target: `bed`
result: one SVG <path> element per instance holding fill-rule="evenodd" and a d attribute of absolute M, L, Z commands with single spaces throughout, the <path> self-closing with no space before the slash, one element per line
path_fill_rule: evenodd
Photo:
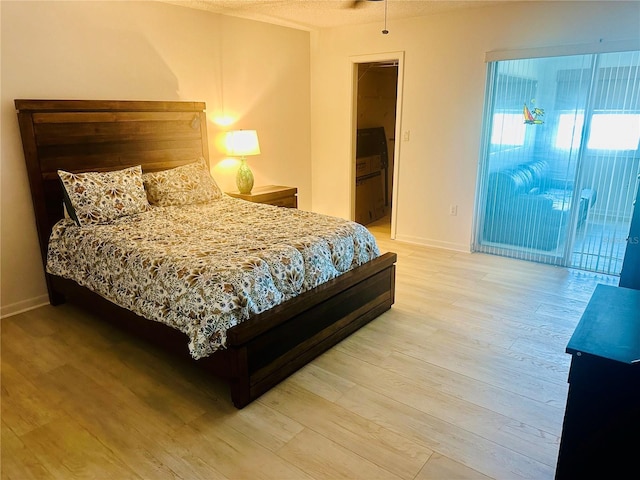
<path fill-rule="evenodd" d="M 229 383 L 233 403 L 238 408 L 242 408 L 313 359 L 391 307 L 394 302 L 396 254 L 388 252 L 374 255 L 320 281 L 308 283 L 274 302 L 245 310 L 244 317 L 230 322 L 214 348 L 207 348 L 206 342 L 195 343 L 183 331 L 156 318 L 154 308 L 144 309 L 111 299 L 103 291 L 94 291 L 88 283 L 73 279 L 62 270 L 50 267 L 45 275 L 51 305 L 71 302 L 81 305 L 96 315 L 192 361 Z M 73 220 L 65 219 L 64 194 L 58 171 L 62 170 L 72 175 L 88 172 L 110 173 L 139 168 L 146 177 L 191 166 L 196 158 L 208 168 L 209 161 L 205 105 L 201 102 L 176 102 L 77 100 L 15 100 L 35 214 L 43 264 L 47 271 L 47 256 L 52 255 L 49 242 L 61 238 L 73 229 Z M 305 217 L 314 214 L 298 211 L 285 214 L 283 209 L 264 205 L 255 205 L 222 195 L 210 208 L 220 208 L 226 202 L 237 202 L 230 208 L 247 218 L 253 215 L 260 219 L 275 216 L 277 221 L 288 222 L 291 216 Z M 337 221 L 339 230 L 349 229 L 358 231 L 359 226 Z M 223 213 L 212 211 L 200 216 L 208 218 L 222 218 Z M 186 261 L 201 252 L 183 256 Z M 209 224 L 201 232 L 213 230 Z M 120 230 L 131 226 L 117 224 Z M 289 256 L 280 252 L 280 256 L 290 260 Z M 183 221 L 176 212 L 176 222 Z"/>

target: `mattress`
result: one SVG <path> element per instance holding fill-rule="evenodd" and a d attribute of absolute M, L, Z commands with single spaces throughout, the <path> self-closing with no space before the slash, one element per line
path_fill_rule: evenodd
<path fill-rule="evenodd" d="M 347 220 L 303 211 L 247 202 L 225 196 L 207 203 L 165 207 L 151 207 L 149 211 L 119 218 L 105 225 L 78 226 L 71 219 L 63 219 L 54 226 L 48 246 L 47 272 L 75 281 L 118 305 L 150 320 L 161 322 L 186 333 L 190 354 L 197 360 L 225 347 L 227 330 L 252 316 L 282 303 L 379 256 L 379 249 L 373 236 L 364 226 Z"/>

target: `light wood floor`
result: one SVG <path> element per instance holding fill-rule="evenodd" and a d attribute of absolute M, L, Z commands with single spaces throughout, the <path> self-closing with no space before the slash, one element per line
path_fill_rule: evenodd
<path fill-rule="evenodd" d="M 569 357 L 563 350 L 597 282 L 616 284 L 615 278 L 481 254 L 467 254 L 390 242 L 388 224 L 371 225 L 382 249 L 398 252 L 396 305 L 387 312 L 241 411 L 232 406 L 226 386 L 184 363 L 179 362 L 99 322 L 71 306 L 45 307 L 1 320 L 2 392 L 2 478 L 183 479 L 486 479 L 553 479 L 566 397 Z"/>

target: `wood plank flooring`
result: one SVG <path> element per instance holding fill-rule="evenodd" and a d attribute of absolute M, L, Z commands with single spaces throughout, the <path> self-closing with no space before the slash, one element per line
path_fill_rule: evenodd
<path fill-rule="evenodd" d="M 1 320 L 1 479 L 7 479 L 390 479 L 553 479 L 566 397 L 569 357 L 563 351 L 597 283 L 617 284 L 617 278 L 480 254 L 468 254 L 404 244 L 389 240 L 388 223 L 371 224 L 382 250 L 398 252 L 396 305 L 390 310 L 239 412 L 232 405 L 227 387 L 187 363 L 176 360 L 100 322 L 73 306 L 44 307 Z"/>

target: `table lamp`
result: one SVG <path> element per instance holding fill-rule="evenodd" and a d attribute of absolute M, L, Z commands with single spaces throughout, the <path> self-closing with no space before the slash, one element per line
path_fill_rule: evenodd
<path fill-rule="evenodd" d="M 236 183 L 238 189 L 241 194 L 250 194 L 254 183 L 253 175 L 246 162 L 245 156 L 261 154 L 256 130 L 235 130 L 227 133 L 226 142 L 228 156 L 241 156 L 241 164 L 237 172 Z"/>

